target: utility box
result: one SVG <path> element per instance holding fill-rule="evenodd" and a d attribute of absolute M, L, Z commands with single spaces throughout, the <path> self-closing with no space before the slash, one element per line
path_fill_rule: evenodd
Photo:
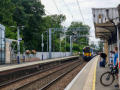
<path fill-rule="evenodd" d="M 0 64 L 5 64 L 5 27 L 4 26 L 0 24 Z"/>

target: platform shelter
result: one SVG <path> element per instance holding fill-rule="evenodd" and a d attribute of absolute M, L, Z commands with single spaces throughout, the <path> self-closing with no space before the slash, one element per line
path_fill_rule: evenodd
<path fill-rule="evenodd" d="M 104 41 L 104 51 L 107 55 L 107 61 L 109 64 L 110 56 L 110 51 L 113 51 L 116 46 L 118 47 L 118 53 L 120 54 L 119 51 L 120 53 L 120 44 L 119 46 L 120 42 L 119 40 L 120 38 L 120 4 L 118 7 L 112 8 L 94 8 L 92 9 L 93 17 L 94 24 L 95 28 L 95 34 L 97 38 L 99 38 Z M 119 71 L 119 85 L 120 83 L 120 69 Z M 120 56 L 119 54 L 118 56 L 119 62 L 120 62 L 119 56 Z"/>

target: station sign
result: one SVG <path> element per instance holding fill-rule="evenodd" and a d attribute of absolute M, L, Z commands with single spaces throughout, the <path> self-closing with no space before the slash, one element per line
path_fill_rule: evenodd
<path fill-rule="evenodd" d="M 21 39 L 20 37 L 18 41 L 22 41 L 22 37 Z"/>

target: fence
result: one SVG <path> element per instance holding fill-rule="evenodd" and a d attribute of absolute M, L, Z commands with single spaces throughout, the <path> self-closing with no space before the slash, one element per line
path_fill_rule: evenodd
<path fill-rule="evenodd" d="M 42 54 L 43 56 L 43 60 L 48 59 L 49 59 L 49 52 L 42 52 L 44 53 L 41 52 L 37 52 L 36 55 L 31 54 L 29 55 L 28 55 L 24 54 L 26 55 L 21 54 L 20 56 L 21 60 L 24 60 L 26 58 L 27 61 L 31 61 L 29 60 L 33 58 L 38 58 L 37 61 L 38 59 L 42 60 Z M 52 58 L 57 58 L 70 56 L 72 54 L 69 52 L 52 52 Z M 11 63 L 14 63 L 18 61 L 16 61 L 17 59 L 17 54 L 11 54 Z"/>
<path fill-rule="evenodd" d="M 69 52 L 52 52 L 52 58 L 57 58 L 69 56 L 72 54 Z M 49 59 L 49 52 L 43 52 L 43 59 Z M 42 52 L 37 52 L 36 57 L 42 59 Z"/>

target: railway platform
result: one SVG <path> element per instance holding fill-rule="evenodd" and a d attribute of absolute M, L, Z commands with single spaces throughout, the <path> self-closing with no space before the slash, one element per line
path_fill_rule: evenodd
<path fill-rule="evenodd" d="M 95 90 L 120 90 L 120 89 L 114 87 L 114 85 L 118 84 L 117 83 L 117 80 L 115 80 L 113 84 L 107 87 L 106 87 L 102 85 L 101 85 L 100 81 L 100 77 L 102 74 L 103 73 L 107 71 L 110 71 L 109 67 L 106 66 L 106 68 L 100 68 L 99 65 L 98 63 L 96 69 L 97 67 L 96 71 L 97 69 L 96 74 L 96 79 L 95 86 Z"/>
<path fill-rule="evenodd" d="M 40 65 L 41 65 L 54 62 L 63 61 L 67 60 L 76 59 L 80 57 L 78 56 L 71 56 L 67 57 L 57 58 L 40 61 L 37 61 L 27 62 L 19 64 L 15 64 L 11 65 L 12 64 L 5 65 L 1 65 L 0 68 L 0 75 L 12 72 L 21 70 L 28 69 L 39 66 Z"/>
<path fill-rule="evenodd" d="M 109 68 L 107 66 L 104 68 L 99 67 L 99 58 L 101 57 L 97 56 L 95 57 L 91 60 L 91 61 L 86 64 L 86 65 L 76 76 L 68 85 L 69 86 L 66 86 L 65 90 L 118 90 L 120 89 L 116 89 L 114 86 L 117 82 L 115 79 L 114 83 L 110 86 L 106 87 L 101 85 L 100 80 L 100 78 L 101 74 L 107 71 L 109 71 Z"/>

